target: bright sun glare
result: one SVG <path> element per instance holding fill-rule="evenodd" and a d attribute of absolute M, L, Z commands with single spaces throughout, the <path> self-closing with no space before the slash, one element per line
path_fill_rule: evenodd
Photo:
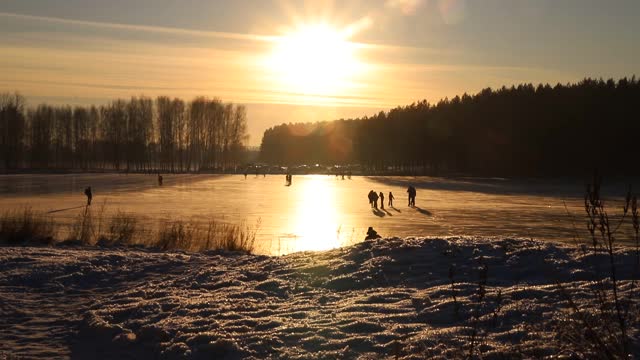
<path fill-rule="evenodd" d="M 310 176 L 301 183 L 301 188 L 300 192 L 302 201 L 298 202 L 298 207 L 296 211 L 297 216 L 293 220 L 295 234 L 302 237 L 302 241 L 296 241 L 294 251 L 319 250 L 326 250 L 340 246 L 338 230 L 338 221 L 336 213 L 336 205 L 335 201 L 336 193 L 335 188 L 330 185 L 335 182 L 322 175 Z"/>
<path fill-rule="evenodd" d="M 340 95 L 345 93 L 350 81 L 355 74 L 362 70 L 362 64 L 356 59 L 356 45 L 348 40 L 349 33 L 345 31 L 340 31 L 326 24 L 316 24 L 303 26 L 277 39 L 273 51 L 267 62 L 267 66 L 274 74 L 285 90 L 310 95 Z"/>

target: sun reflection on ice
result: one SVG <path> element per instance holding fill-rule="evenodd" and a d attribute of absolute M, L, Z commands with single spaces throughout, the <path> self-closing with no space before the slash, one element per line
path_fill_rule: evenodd
<path fill-rule="evenodd" d="M 340 225 L 337 215 L 335 182 L 326 176 L 320 175 L 314 175 L 295 185 L 295 178 L 293 187 L 297 186 L 298 198 L 295 216 L 292 220 L 292 241 L 285 251 L 288 252 L 312 250 L 325 250 L 341 246 L 338 229 Z"/>

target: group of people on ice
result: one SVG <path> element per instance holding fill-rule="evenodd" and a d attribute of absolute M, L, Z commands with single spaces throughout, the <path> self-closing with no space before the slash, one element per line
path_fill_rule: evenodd
<path fill-rule="evenodd" d="M 380 208 L 384 210 L 384 203 L 385 197 L 383 192 L 376 193 L 373 189 L 368 194 L 369 203 L 373 209 L 378 209 L 378 200 L 380 200 Z M 408 206 L 415 207 L 415 203 L 416 193 L 417 193 L 416 188 L 410 185 L 407 190 L 408 196 Z M 388 206 L 393 208 L 393 203 L 394 197 L 393 193 L 390 191 L 388 195 Z"/>
<path fill-rule="evenodd" d="M 380 200 L 380 208 L 384 210 L 384 201 L 385 197 L 383 192 L 376 193 L 374 190 L 371 190 L 368 195 L 369 202 L 372 208 L 378 209 L 378 200 Z M 388 205 L 389 207 L 393 207 L 393 203 L 394 197 L 392 193 L 393 192 L 389 192 L 388 199 Z"/>

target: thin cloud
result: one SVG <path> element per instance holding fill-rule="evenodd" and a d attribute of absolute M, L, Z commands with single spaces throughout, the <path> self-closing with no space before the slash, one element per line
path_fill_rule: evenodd
<path fill-rule="evenodd" d="M 466 18 L 467 0 L 438 0 L 438 8 L 443 21 L 447 24 L 451 25 L 460 23 Z"/>
<path fill-rule="evenodd" d="M 247 34 L 227 32 L 221 32 L 197 30 L 186 29 L 167 27 L 127 24 L 104 22 L 99 22 L 52 17 L 38 16 L 4 12 L 0 12 L 0 17 L 4 17 L 47 22 L 70 25 L 78 25 L 99 28 L 103 28 L 120 30 L 135 31 L 158 33 L 204 37 L 238 40 L 255 41 L 262 41 L 269 42 L 274 41 L 277 37 L 273 36 L 252 34 Z"/>
<path fill-rule="evenodd" d="M 93 32 L 72 31 L 53 34 L 49 32 L 11 33 L 0 41 L 0 52 L 8 54 L 0 60 L 0 66 L 6 74 L 0 83 L 0 88 L 17 89 L 29 95 L 41 97 L 54 94 L 71 98 L 91 97 L 107 99 L 139 93 L 150 95 L 166 94 L 187 97 L 203 94 L 212 94 L 236 102 L 276 104 L 305 104 L 329 106 L 384 107 L 406 103 L 409 98 L 435 97 L 443 81 L 437 73 L 448 72 L 469 73 L 483 69 L 451 65 L 413 64 L 410 59 L 418 57 L 425 60 L 432 55 L 451 54 L 452 50 L 358 43 L 354 43 L 363 58 L 368 60 L 365 64 L 370 75 L 351 78 L 346 94 L 309 94 L 291 91 L 260 66 L 259 60 L 269 49 L 270 42 L 278 38 L 273 36 L 204 31 L 164 27 L 110 23 L 16 14 L 0 12 L 0 17 L 93 28 L 103 31 Z M 146 37 L 142 40 L 123 40 L 119 37 L 113 38 L 108 30 L 203 37 L 208 41 L 185 42 L 163 36 Z M 375 20 L 375 14 L 368 14 L 352 24 L 345 31 L 355 34 L 370 28 Z M 419 5 L 419 0 L 411 3 L 394 0 L 394 5 L 408 11 Z M 399 63 L 399 57 L 407 58 L 407 63 Z M 231 40 L 217 42 L 208 39 Z"/>
<path fill-rule="evenodd" d="M 197 30 L 155 26 L 125 24 L 117 23 L 88 21 L 82 20 L 30 15 L 4 12 L 0 12 L 0 17 L 46 22 L 67 25 L 77 25 L 104 29 L 132 31 L 189 36 L 233 40 L 238 40 L 271 43 L 277 41 L 282 37 L 275 35 L 245 34 L 241 33 L 223 32 Z M 432 49 L 412 46 L 396 45 L 362 42 L 349 42 L 359 48 L 367 49 L 388 50 L 438 51 L 437 49 Z M 372 17 L 365 17 L 353 24 L 354 28 L 346 29 L 351 32 L 360 31 L 369 27 L 374 23 Z M 394 2 L 420 2 L 423 0 L 387 0 Z"/>
<path fill-rule="evenodd" d="M 410 15 L 414 13 L 424 2 L 424 0 L 387 0 L 385 4 L 386 7 L 400 10 L 404 15 Z"/>
<path fill-rule="evenodd" d="M 399 72 L 413 73 L 418 72 L 450 72 L 473 71 L 501 71 L 505 70 L 514 71 L 521 71 L 546 70 L 541 68 L 521 66 L 503 65 L 485 65 L 463 64 L 381 64 L 379 65 L 373 65 L 374 69 L 378 71 Z"/>

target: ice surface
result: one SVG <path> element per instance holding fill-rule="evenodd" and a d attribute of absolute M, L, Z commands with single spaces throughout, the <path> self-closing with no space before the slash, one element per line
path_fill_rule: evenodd
<path fill-rule="evenodd" d="M 205 222 L 209 217 L 234 223 L 245 222 L 252 227 L 261 218 L 261 224 L 257 237 L 257 252 L 276 255 L 307 250 L 324 250 L 352 244 L 364 239 L 367 228 L 372 225 L 382 236 L 508 236 L 567 242 L 574 238 L 577 229 L 579 237 L 586 237 L 583 203 L 584 183 L 576 181 L 561 181 L 486 179 L 448 179 L 421 177 L 354 177 L 349 181 L 326 175 L 293 176 L 293 186 L 285 186 L 284 175 L 250 176 L 245 180 L 243 175 L 178 175 L 164 174 L 164 186 L 158 188 L 155 175 L 125 174 L 81 174 L 77 175 L 0 175 L 0 210 L 15 209 L 26 206 L 49 212 L 58 222 L 69 223 L 84 210 L 85 199 L 82 190 L 91 185 L 94 193 L 94 211 L 106 199 L 108 215 L 120 210 L 136 214 L 147 228 L 152 228 L 169 218 L 192 219 Z M 372 189 L 378 192 L 394 192 L 396 207 L 373 213 L 365 196 Z M 619 196 L 624 194 L 626 182 L 603 189 L 612 216 L 619 212 Z M 416 208 L 407 208 L 406 189 L 410 183 L 418 189 Z M 567 215 L 563 202 L 565 201 L 573 217 Z"/>
<path fill-rule="evenodd" d="M 554 327 L 567 319 L 567 302 L 558 284 L 571 293 L 579 305 L 593 308 L 592 280 L 606 277 L 606 270 L 596 274 L 595 268 L 607 269 L 608 259 L 563 244 L 508 238 L 443 237 L 439 238 L 394 238 L 365 241 L 352 246 L 320 252 L 301 252 L 279 257 L 237 254 L 219 251 L 196 254 L 179 252 L 157 252 L 125 249 L 0 247 L 0 354 L 31 357 L 122 358 L 205 358 L 366 359 L 389 358 L 412 359 L 462 357 L 477 319 L 479 346 L 484 358 L 543 357 L 560 353 Z M 616 258 L 623 296 L 634 290 L 629 281 L 635 253 L 620 251 Z M 488 267 L 485 300 L 477 305 L 480 267 Z M 637 337 L 637 323 L 632 323 L 631 334 Z M 453 271 L 453 291 L 448 272 Z"/>

